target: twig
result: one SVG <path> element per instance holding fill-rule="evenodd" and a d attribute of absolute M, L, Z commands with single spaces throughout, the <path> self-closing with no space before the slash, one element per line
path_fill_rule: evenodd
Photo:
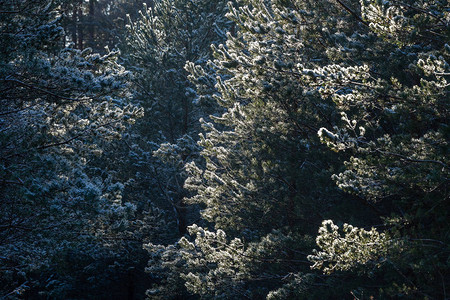
<path fill-rule="evenodd" d="M 352 15 L 360 22 L 364 25 L 368 27 L 369 27 L 369 24 L 365 21 L 356 13 L 352 10 L 340 0 L 336 0 L 342 7 Z"/>
<path fill-rule="evenodd" d="M 80 99 L 76 99 L 63 96 L 59 95 L 49 91 L 42 88 L 31 85 L 19 80 L 15 79 L 3 79 L 3 81 L 9 82 L 13 82 L 28 88 L 31 89 L 40 91 L 47 94 L 55 97 L 58 98 L 71 101 L 80 101 Z"/>
<path fill-rule="evenodd" d="M 390 152 L 386 152 L 379 149 L 375 149 L 376 152 L 386 155 L 388 155 L 400 158 L 406 161 L 412 162 L 423 163 L 432 163 L 441 165 L 443 168 L 447 168 L 448 170 L 448 165 L 440 161 L 432 160 L 427 160 L 415 159 L 399 154 Z"/>

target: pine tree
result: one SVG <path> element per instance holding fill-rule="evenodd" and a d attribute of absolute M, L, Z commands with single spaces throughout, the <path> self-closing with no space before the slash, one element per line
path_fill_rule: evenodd
<path fill-rule="evenodd" d="M 153 0 L 137 0 L 133 1 L 119 0 L 89 0 L 85 1 L 77 0 L 65 1 L 61 7 L 63 12 L 63 16 L 61 24 L 65 30 L 65 43 L 72 42 L 77 49 L 92 48 L 95 53 L 105 53 L 105 46 L 111 49 L 116 48 L 125 41 L 126 31 L 127 15 L 130 15 L 133 20 L 137 19 L 138 12 L 144 3 L 152 4 Z"/>
<path fill-rule="evenodd" d="M 192 162 L 186 165 L 189 176 L 185 184 L 194 194 L 186 200 L 203 206 L 202 217 L 216 229 L 194 225 L 188 228 L 192 239 L 182 238 L 176 245 L 158 249 L 152 261 L 161 260 L 162 270 L 180 273 L 188 290 L 205 298 L 268 298 L 273 299 L 359 297 L 445 298 L 448 293 L 448 210 L 446 206 L 448 199 L 447 125 L 448 113 L 448 13 L 443 2 L 435 1 L 384 2 L 368 1 L 356 4 L 296 1 L 246 1 L 246 5 L 230 9 L 229 17 L 239 26 L 236 35 L 228 34 L 227 44 L 214 47 L 216 60 L 209 62 L 215 73 L 217 90 L 210 95 L 227 111 L 202 123 L 205 133 L 201 137 L 203 163 Z M 303 265 L 311 248 L 312 229 L 323 220 L 316 242 L 320 249 L 308 256 L 314 269 L 322 269 L 327 274 L 321 275 Z M 188 68 L 203 88 L 213 81 L 202 68 L 192 65 Z M 319 139 L 337 153 L 328 152 L 320 146 Z M 332 186 L 331 176 L 334 180 L 344 195 Z M 173 275 L 167 283 L 171 284 L 180 278 Z"/>
<path fill-rule="evenodd" d="M 133 133 L 135 138 L 130 139 L 133 150 L 151 155 L 139 170 L 140 175 L 137 181 L 152 187 L 151 196 L 153 203 L 162 208 L 171 211 L 177 224 L 178 234 L 184 234 L 189 220 L 195 217 L 195 210 L 188 209 L 182 200 L 186 192 L 183 188 L 183 182 L 186 176 L 183 167 L 186 162 L 195 159 L 198 155 L 197 134 L 199 130 L 198 118 L 214 110 L 214 106 L 210 102 L 201 101 L 188 77 L 188 73 L 184 68 L 187 61 L 194 61 L 202 65 L 211 55 L 210 45 L 224 39 L 223 30 L 232 23 L 224 19 L 225 1 L 199 1 L 172 0 L 168 1 L 154 1 L 149 7 L 145 6 L 138 19 L 134 21 L 129 19 L 127 45 L 124 49 L 127 67 L 136 74 L 134 79 L 135 99 L 145 110 L 145 117 L 139 121 Z"/>
<path fill-rule="evenodd" d="M 302 85 L 303 74 L 317 66 L 318 62 L 328 61 L 317 25 L 320 19 L 311 14 L 314 8 L 325 15 L 329 8 L 310 2 L 274 2 L 268 5 L 261 1 L 249 1 L 248 5 L 237 8 L 231 6 L 228 16 L 238 27 L 235 36 L 228 32 L 226 45 L 213 46 L 215 59 L 209 62 L 212 72 L 193 64 L 188 65 L 194 80 L 205 93 L 215 82 L 215 88 L 208 99 L 215 99 L 224 112 L 201 122 L 205 133 L 200 136 L 201 155 L 205 161 L 188 163 L 185 168 L 189 174 L 184 186 L 193 193 L 185 201 L 202 206 L 201 216 L 207 223 L 202 227 L 195 225 L 188 228 L 193 240 L 182 238 L 176 245 L 160 248 L 151 261 L 161 261 L 161 270 L 171 270 L 173 274 L 180 273 L 188 290 L 205 298 L 260 298 L 283 299 L 332 295 L 323 290 L 312 290 L 312 284 L 321 276 L 310 272 L 310 264 L 306 258 L 313 246 L 314 227 L 319 225 L 325 215 L 343 218 L 346 214 L 342 211 L 343 195 L 329 179 L 338 166 L 341 156 L 331 154 L 321 143 L 316 132 L 325 124 L 335 124 L 339 119 L 331 99 L 322 100 L 317 86 Z M 351 196 L 347 199 L 358 212 L 358 204 Z M 179 279 L 169 274 L 167 286 Z M 312 24 L 301 31 L 303 24 Z M 215 229 L 207 228 L 208 224 L 213 225 Z M 218 76 L 214 81 L 212 75 Z"/>
<path fill-rule="evenodd" d="M 138 108 L 128 104 L 128 81 L 131 74 L 117 63 L 118 52 L 111 51 L 102 56 L 88 49 L 81 51 L 70 46 L 62 48 L 64 31 L 60 25 L 62 1 L 3 1 L 0 5 L 0 79 L 1 83 L 0 134 L 0 236 L 1 268 L 0 285 L 1 297 L 15 298 L 25 295 L 36 298 L 38 292 L 49 297 L 65 297 L 64 293 L 71 290 L 71 282 L 64 279 L 64 268 L 71 268 L 71 260 L 84 255 L 92 260 L 106 254 L 101 243 L 94 237 L 98 234 L 92 224 L 99 224 L 98 212 L 119 216 L 129 208 L 120 203 L 120 184 L 115 184 L 107 174 L 91 175 L 91 160 L 102 153 L 104 145 L 120 138 L 125 128 L 143 113 Z"/>
<path fill-rule="evenodd" d="M 320 81 L 323 96 L 332 96 L 342 116 L 342 124 L 335 128 L 319 129 L 320 138 L 334 150 L 350 152 L 352 156 L 345 163 L 346 170 L 333 176 L 340 189 L 359 196 L 377 207 L 384 221 L 382 227 L 369 231 L 344 224 L 342 234 L 337 227 L 328 221 L 321 227 L 317 241 L 320 250 L 310 257 L 316 267 L 328 272 L 340 270 L 359 270 L 379 280 L 380 290 L 375 292 L 388 297 L 425 298 L 446 298 L 449 292 L 449 271 L 447 262 L 449 253 L 448 166 L 449 71 L 449 47 L 447 43 L 450 33 L 448 9 L 443 1 L 423 1 L 391 2 L 361 1 L 361 20 L 367 29 L 339 36 L 344 53 L 352 53 L 351 57 L 342 55 L 335 65 L 326 65 L 314 71 L 324 77 Z M 368 228 L 377 224 L 365 223 L 364 227 Z"/>

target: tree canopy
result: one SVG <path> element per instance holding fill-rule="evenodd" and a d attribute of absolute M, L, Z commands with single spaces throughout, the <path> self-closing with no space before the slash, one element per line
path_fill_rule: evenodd
<path fill-rule="evenodd" d="M 0 299 L 264 299 L 446 299 L 450 293 L 449 176 L 450 10 L 446 0 L 345 0 L 240 0 L 236 1 L 174 0 L 130 1 L 94 0 L 0 0 Z"/>

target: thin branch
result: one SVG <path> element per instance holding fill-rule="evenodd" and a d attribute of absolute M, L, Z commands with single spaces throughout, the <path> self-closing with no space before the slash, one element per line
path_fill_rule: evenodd
<path fill-rule="evenodd" d="M 38 104 L 31 104 L 33 105 L 26 106 L 23 108 L 15 110 L 4 112 L 5 113 L 0 113 L 0 116 L 2 116 L 6 115 L 20 112 L 31 108 L 37 105 Z"/>
<path fill-rule="evenodd" d="M 360 22 L 364 25 L 368 27 L 369 27 L 369 24 L 360 17 L 357 13 L 352 10 L 345 4 L 340 0 L 336 0 L 342 7 L 352 15 Z"/>
<path fill-rule="evenodd" d="M 424 9 L 408 4 L 404 2 L 397 2 L 400 4 L 395 4 L 394 2 L 393 6 L 405 6 L 411 9 L 418 11 L 438 20 L 443 26 L 448 26 L 448 24 L 441 18 Z"/>
<path fill-rule="evenodd" d="M 5 184 L 18 185 L 24 186 L 23 185 L 25 184 L 21 181 L 22 180 L 18 181 L 4 180 L 0 181 Z"/>
<path fill-rule="evenodd" d="M 438 164 L 442 166 L 443 168 L 447 168 L 448 170 L 448 165 L 440 161 L 432 160 L 428 160 L 414 159 L 401 154 L 383 151 L 379 149 L 375 149 L 376 152 L 386 155 L 388 155 L 400 158 L 400 159 L 411 162 L 424 163 L 429 163 Z"/>
<path fill-rule="evenodd" d="M 3 81 L 9 82 L 13 82 L 28 88 L 30 89 L 37 90 L 39 91 L 55 97 L 58 98 L 71 101 L 80 101 L 80 99 L 76 99 L 63 96 L 59 95 L 42 88 L 31 85 L 19 80 L 15 79 L 3 79 Z"/>
<path fill-rule="evenodd" d="M 69 139 L 57 143 L 44 145 L 36 148 L 36 149 L 40 150 L 57 146 L 63 145 L 69 143 L 83 135 L 81 134 L 79 134 Z"/>

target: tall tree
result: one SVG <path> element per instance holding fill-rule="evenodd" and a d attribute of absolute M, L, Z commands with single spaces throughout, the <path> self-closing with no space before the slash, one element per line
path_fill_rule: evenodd
<path fill-rule="evenodd" d="M 105 53 L 105 47 L 112 49 L 116 48 L 125 41 L 126 31 L 127 15 L 130 15 L 133 20 L 137 19 L 139 9 L 141 9 L 143 4 L 152 5 L 153 0 L 136 0 L 132 1 L 122 0 L 90 0 L 86 1 L 79 0 L 65 1 L 61 7 L 63 14 L 62 25 L 66 31 L 65 43 L 73 42 L 76 49 L 92 48 L 96 52 L 101 53 Z"/>
<path fill-rule="evenodd" d="M 180 273 L 188 290 L 205 298 L 227 298 L 300 297 L 331 296 L 329 292 L 313 288 L 308 283 L 319 279 L 320 275 L 312 273 L 306 257 L 314 245 L 315 228 L 326 215 L 341 218 L 349 218 L 344 209 L 344 196 L 329 178 L 340 165 L 341 156 L 331 154 L 321 143 L 316 131 L 325 124 L 335 124 L 339 119 L 331 99 L 322 100 L 317 86 L 302 85 L 303 69 L 312 69 L 321 61 L 329 61 L 323 47 L 328 41 L 323 39 L 320 23 L 322 17 L 330 23 L 334 21 L 331 15 L 332 7 L 306 1 L 284 1 L 267 4 L 263 1 L 248 1 L 248 5 L 237 8 L 231 5 L 228 17 L 237 24 L 236 37 L 229 33 L 226 44 L 213 47 L 215 59 L 209 62 L 210 71 L 194 64 L 187 65 L 195 82 L 206 91 L 208 81 L 216 89 L 209 89 L 223 112 L 201 122 L 205 133 L 200 136 L 202 162 L 188 163 L 185 167 L 189 175 L 184 186 L 193 193 L 186 202 L 201 205 L 204 228 L 194 225 L 188 228 L 192 236 L 192 242 L 183 237 L 176 245 L 158 249 L 151 262 L 160 261 L 159 270 L 169 271 L 169 285 L 179 279 L 171 274 Z M 346 197 L 357 213 L 361 206 L 353 197 Z M 214 231 L 207 227 L 208 222 L 216 227 Z M 214 75 L 218 76 L 215 81 L 208 80 Z M 372 213 L 363 213 L 371 219 Z M 152 296 L 157 290 L 149 290 Z M 339 291 L 339 283 L 334 283 Z"/>
<path fill-rule="evenodd" d="M 240 26 L 235 36 L 229 34 L 226 45 L 215 47 L 215 60 L 210 63 L 219 75 L 215 99 L 227 110 L 222 114 L 202 123 L 207 134 L 201 136 L 203 164 L 190 163 L 185 167 L 190 174 L 185 184 L 194 194 L 187 201 L 203 204 L 202 217 L 216 226 L 215 230 L 195 226 L 188 227 L 193 239 L 182 238 L 176 245 L 161 248 L 151 260 L 170 274 L 179 273 L 188 290 L 205 298 L 266 298 L 270 299 L 368 297 L 445 298 L 448 293 L 448 158 L 448 44 L 448 13 L 443 2 L 433 1 L 385 2 L 365 1 L 361 3 L 290 1 L 245 1 L 247 5 L 231 10 L 229 16 Z M 311 255 L 313 228 L 324 219 L 334 219 L 323 221 L 316 241 L 320 249 Z M 190 71 L 203 82 L 205 73 L 200 67 L 191 66 Z M 314 268 L 325 270 L 325 275 L 309 270 L 307 255 Z M 333 154 L 320 146 L 320 141 L 332 148 L 338 154 Z M 171 275 L 169 284 L 180 279 Z M 334 188 L 331 176 L 338 185 Z"/>
<path fill-rule="evenodd" d="M 130 143 L 134 145 L 136 151 L 153 154 L 140 170 L 140 178 L 141 186 L 151 186 L 153 200 L 160 207 L 173 211 L 180 235 L 184 234 L 188 224 L 195 214 L 192 209 L 188 210 L 182 200 L 186 193 L 182 186 L 186 174 L 182 169 L 185 163 L 198 156 L 198 147 L 195 142 L 199 131 L 198 120 L 202 115 L 209 115 L 205 111 L 214 112 L 215 106 L 209 101 L 201 101 L 188 77 L 189 73 L 184 68 L 187 61 L 194 61 L 203 65 L 211 56 L 210 43 L 217 43 L 225 38 L 223 30 L 232 24 L 224 16 L 226 6 L 224 1 L 209 1 L 163 0 L 154 2 L 150 7 L 144 6 L 144 10 L 140 12 L 140 18 L 133 22 L 130 17 L 128 28 L 127 45 L 124 49 L 126 66 L 135 73 L 134 81 L 136 93 L 135 97 L 145 110 L 145 117 L 138 122 L 134 132 L 135 138 Z"/>
<path fill-rule="evenodd" d="M 64 281 L 64 269 L 73 267 L 70 262 L 84 256 L 86 267 L 105 253 L 102 242 L 94 239 L 99 232 L 95 226 L 103 223 L 98 217 L 100 211 L 115 217 L 118 223 L 131 208 L 122 205 L 120 198 L 120 184 L 115 184 L 108 174 L 92 174 L 90 160 L 101 154 L 104 145 L 121 137 L 124 129 L 143 113 L 138 108 L 128 104 L 127 84 L 130 74 L 117 64 L 117 52 L 109 52 L 103 56 L 71 47 L 61 48 L 64 31 L 60 25 L 62 1 L 14 1 L 0 2 L 0 63 L 1 101 L 0 114 L 0 253 L 1 274 L 0 279 L 1 297 L 18 297 L 25 294 L 36 298 L 38 292 L 53 297 L 65 297 L 64 292 L 71 290 L 70 281 Z"/>
<path fill-rule="evenodd" d="M 384 223 L 375 230 L 375 223 L 365 222 L 363 229 L 344 224 L 341 231 L 331 220 L 325 221 L 319 232 L 317 243 L 320 248 L 311 258 L 315 267 L 330 272 L 341 270 L 359 271 L 379 280 L 380 289 L 372 293 L 388 297 L 443 299 L 449 296 L 450 273 L 448 259 L 450 253 L 449 226 L 448 144 L 449 138 L 448 124 L 449 114 L 449 47 L 447 43 L 450 37 L 449 12 L 445 1 L 418 1 L 396 2 L 361 1 L 361 20 L 367 29 L 351 34 L 342 34 L 339 39 L 345 53 L 352 53 L 351 57 L 342 55 L 335 65 L 326 65 L 314 71 L 324 77 L 318 81 L 323 86 L 322 95 L 332 95 L 344 122 L 336 128 L 322 128 L 319 132 L 320 138 L 334 150 L 350 152 L 352 156 L 345 162 L 346 170 L 333 176 L 339 188 L 358 196 L 377 207 Z"/>

